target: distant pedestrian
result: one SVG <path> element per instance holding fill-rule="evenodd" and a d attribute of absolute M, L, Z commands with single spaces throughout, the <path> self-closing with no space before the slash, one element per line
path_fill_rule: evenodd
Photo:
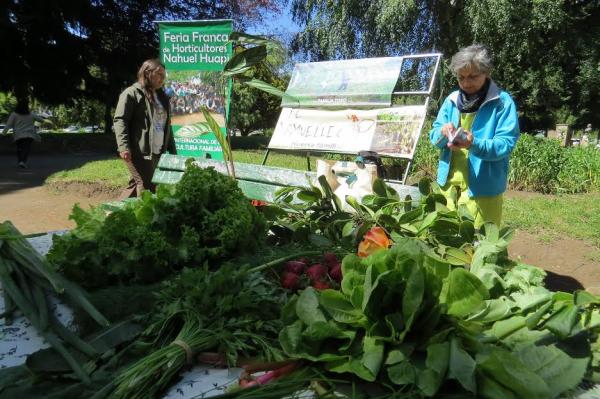
<path fill-rule="evenodd" d="M 589 122 L 584 130 L 584 134 L 587 134 L 590 139 L 591 139 L 592 133 L 593 131 L 591 122 L 590 124 Z M 599 129 L 597 133 L 596 142 L 597 146 L 600 146 L 600 131 Z"/>
<path fill-rule="evenodd" d="M 35 121 L 45 122 L 45 119 L 35 114 L 30 112 L 28 99 L 24 98 L 18 100 L 15 110 L 10 114 L 7 122 L 1 134 L 6 134 L 9 129 L 13 129 L 13 141 L 16 145 L 17 151 L 17 163 L 19 167 L 24 169 L 28 167 L 27 162 L 31 147 L 33 141 L 40 142 L 41 138 L 36 131 Z"/>
<path fill-rule="evenodd" d="M 155 187 L 151 180 L 161 154 L 165 152 L 176 153 L 175 144 L 172 132 L 168 97 L 162 89 L 166 75 L 164 65 L 157 59 L 149 59 L 142 64 L 138 71 L 137 82 L 130 86 L 121 93 L 114 116 L 113 124 L 120 157 L 123 159 L 131 174 L 131 178 L 128 185 L 121 195 L 121 199 L 140 196 L 143 190 L 154 192 Z"/>

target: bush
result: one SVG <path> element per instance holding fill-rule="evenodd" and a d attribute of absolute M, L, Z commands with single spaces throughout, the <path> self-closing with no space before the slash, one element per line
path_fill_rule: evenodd
<path fill-rule="evenodd" d="M 413 159 L 413 166 L 411 172 L 411 180 L 418 180 L 423 177 L 427 177 L 434 181 L 437 176 L 437 169 L 440 151 L 436 147 L 432 145 L 429 139 L 429 131 L 432 125 L 428 124 L 422 130 Z"/>
<path fill-rule="evenodd" d="M 557 140 L 551 140 L 535 138 L 526 134 L 522 134 L 510 158 L 509 187 L 515 190 L 520 190 L 535 191 L 545 193 L 553 193 L 557 191 L 559 186 L 558 178 L 565 153 L 564 149 Z"/>
<path fill-rule="evenodd" d="M 509 181 L 509 188 L 515 190 L 533 191 L 545 193 L 579 193 L 600 190 L 600 151 L 591 146 L 585 148 L 579 147 L 573 147 L 563 148 L 557 140 L 537 138 L 527 134 L 522 134 L 510 158 Z M 428 176 L 435 179 L 437 172 L 437 165 L 440 151 L 429 142 L 428 129 L 423 130 L 415 155 L 411 181 L 417 177 Z"/>
<path fill-rule="evenodd" d="M 579 193 L 600 190 L 600 152 L 593 147 L 562 147 L 557 140 L 547 139 L 538 139 L 523 133 L 511 157 L 509 180 L 509 187 L 513 189 L 535 191 L 546 193 Z"/>
<path fill-rule="evenodd" d="M 561 169 L 558 178 L 558 191 L 568 193 L 578 193 L 582 192 L 595 191 L 600 189 L 600 151 L 591 146 L 587 147 L 574 147 L 565 149 L 565 155 Z"/>
<path fill-rule="evenodd" d="M 264 135 L 253 135 L 251 136 L 235 136 L 231 137 L 231 146 L 233 150 L 252 150 L 256 149 L 265 150 L 271 138 Z"/>

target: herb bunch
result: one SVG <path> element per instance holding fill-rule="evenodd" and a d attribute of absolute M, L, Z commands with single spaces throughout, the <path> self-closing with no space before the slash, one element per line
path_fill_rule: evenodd
<path fill-rule="evenodd" d="M 267 360 L 281 360 L 282 356 L 277 337 L 283 325 L 280 319 L 281 308 L 286 300 L 285 292 L 278 286 L 277 282 L 266 279 L 261 272 L 253 272 L 248 268 L 229 262 L 211 273 L 207 266 L 193 269 L 185 269 L 177 276 L 164 284 L 157 294 L 157 310 L 152 316 L 152 323 L 145 333 L 146 338 L 152 340 L 156 351 L 135 363 L 121 374 L 117 380 L 116 397 L 139 398 L 153 397 L 166 388 L 179 371 L 190 361 L 189 357 L 203 351 L 216 350 L 225 356 L 230 365 L 235 365 L 239 355 L 246 357 L 255 357 Z"/>

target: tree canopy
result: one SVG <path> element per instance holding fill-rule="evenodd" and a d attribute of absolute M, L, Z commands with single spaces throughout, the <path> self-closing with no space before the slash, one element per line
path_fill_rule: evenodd
<path fill-rule="evenodd" d="M 157 56 L 158 42 L 157 28 L 153 21 L 160 20 L 181 20 L 233 18 L 236 29 L 243 29 L 245 25 L 259 18 L 262 12 L 277 9 L 278 3 L 272 0 L 224 0 L 220 1 L 194 0 L 22 0 L 18 1 L 4 1 L 0 14 L 0 34 L 8 51 L 0 66 L 3 78 L 0 82 L 0 91 L 13 91 L 18 96 L 30 95 L 49 104 L 68 103 L 79 97 L 95 98 L 107 105 L 107 114 L 122 89 L 133 81 L 138 67 L 144 59 Z"/>
<path fill-rule="evenodd" d="M 321 0 L 292 0 L 293 17 L 304 29 L 293 39 L 293 50 L 301 52 L 311 60 L 320 60 L 383 56 L 435 51 L 443 52 L 447 60 L 460 48 L 475 42 L 487 45 L 495 56 L 494 79 L 515 97 L 522 117 L 523 128 L 547 127 L 567 119 L 580 125 L 587 123 L 600 124 L 600 49 L 600 3 L 596 0 L 528 0 L 519 2 L 508 0 L 373 0 L 351 0 L 336 2 Z"/>
<path fill-rule="evenodd" d="M 276 125 L 280 109 L 281 99 L 277 96 L 244 84 L 238 79 L 234 79 L 231 102 L 230 123 L 231 130 L 238 130 L 242 136 L 246 136 L 253 131 L 272 128 Z M 280 42 L 275 40 L 271 39 L 276 45 L 272 46 L 264 60 L 242 74 L 245 79 L 258 79 L 280 90 L 285 91 L 289 77 L 281 73 L 281 68 L 288 58 Z M 240 46 L 238 50 L 244 48 Z"/>

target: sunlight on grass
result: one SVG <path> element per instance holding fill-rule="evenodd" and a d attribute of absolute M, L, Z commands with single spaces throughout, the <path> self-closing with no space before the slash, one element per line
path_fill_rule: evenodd
<path fill-rule="evenodd" d="M 91 161 L 78 168 L 70 169 L 57 172 L 49 176 L 45 181 L 49 183 L 54 182 L 71 182 L 98 183 L 105 184 L 110 187 L 124 187 L 129 180 L 129 173 L 124 163 L 119 159 L 109 160 Z"/>
<path fill-rule="evenodd" d="M 78 168 L 70 169 L 57 172 L 48 177 L 46 181 L 49 183 L 56 182 L 62 182 L 67 183 L 72 182 L 95 183 L 100 183 L 112 187 L 122 187 L 126 185 L 129 179 L 129 174 L 123 162 L 119 159 L 114 159 L 110 160 L 105 160 L 89 162 Z M 307 170 L 306 157 L 297 155 L 292 155 L 277 153 L 271 153 L 267 160 L 267 165 L 300 170 Z M 234 151 L 234 158 L 236 162 L 256 164 L 261 164 L 264 157 L 264 151 L 256 150 L 240 150 Z M 311 156 L 311 169 L 316 170 L 316 159 Z"/>
<path fill-rule="evenodd" d="M 509 198 L 505 200 L 504 215 L 505 224 L 538 234 L 543 242 L 551 238 L 565 237 L 587 240 L 600 248 L 600 192 L 574 195 L 536 195 L 529 198 Z"/>
<path fill-rule="evenodd" d="M 299 170 L 307 170 L 307 166 L 306 157 L 303 156 L 271 152 L 268 157 L 266 165 L 269 166 L 282 167 Z M 254 164 L 261 164 L 264 157 L 265 151 L 255 150 L 245 150 L 243 151 L 234 151 L 234 160 L 238 162 Z M 316 158 L 311 157 L 311 170 L 316 170 Z"/>

